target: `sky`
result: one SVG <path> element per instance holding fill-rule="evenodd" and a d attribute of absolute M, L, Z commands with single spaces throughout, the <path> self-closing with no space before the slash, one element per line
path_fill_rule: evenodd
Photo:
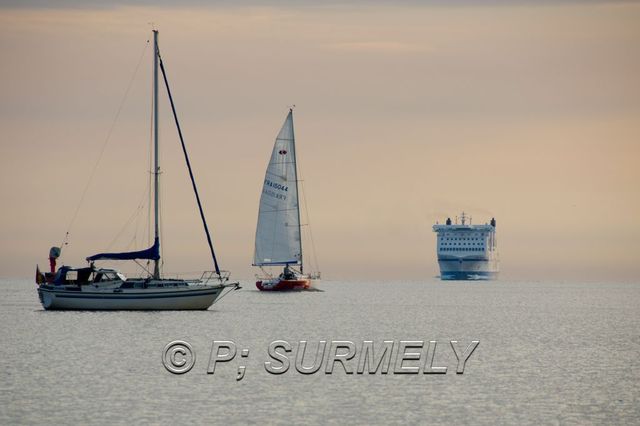
<path fill-rule="evenodd" d="M 293 104 L 300 172 L 313 233 L 316 259 L 326 280 L 417 280 L 438 275 L 433 224 L 467 211 L 478 224 L 496 218 L 502 277 L 515 279 L 637 281 L 640 271 L 640 25 L 640 3 L 608 1 L 518 2 L 486 1 L 328 2 L 187 2 L 178 7 L 166 2 L 59 2 L 55 8 L 38 1 L 0 3 L 0 229 L 0 277 L 31 277 L 37 264 L 45 270 L 49 248 L 62 242 L 68 230 L 70 243 L 63 247 L 61 263 L 82 266 L 85 257 L 101 251 L 139 249 L 147 244 L 151 76 L 151 22 L 160 32 L 160 46 L 220 265 L 238 279 L 251 279 L 256 272 L 251 266 L 261 184 L 274 140 L 289 108 Z M 169 275 L 212 269 L 211 262 L 166 96 L 160 95 L 163 269 Z M 135 265 L 117 265 L 126 272 L 136 272 Z M 305 256 L 313 251 L 307 238 Z"/>

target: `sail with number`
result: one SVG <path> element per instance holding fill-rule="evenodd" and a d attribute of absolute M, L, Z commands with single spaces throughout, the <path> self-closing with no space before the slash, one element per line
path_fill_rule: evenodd
<path fill-rule="evenodd" d="M 260 202 L 255 242 L 254 266 L 272 265 L 302 264 L 302 252 L 296 162 L 295 145 L 292 110 L 291 109 L 276 139 L 270 160 L 266 172 Z"/>

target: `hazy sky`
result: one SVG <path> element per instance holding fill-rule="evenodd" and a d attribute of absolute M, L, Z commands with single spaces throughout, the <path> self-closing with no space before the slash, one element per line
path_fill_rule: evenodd
<path fill-rule="evenodd" d="M 594 279 L 639 280 L 640 259 L 640 4 L 633 2 L 470 2 L 330 2 L 321 7 L 295 2 L 215 2 L 212 7 L 189 1 L 185 7 L 147 6 L 148 2 L 65 2 L 52 9 L 35 2 L 6 2 L 0 8 L 0 239 L 0 277 L 31 277 L 37 262 L 45 269 L 49 247 L 61 243 L 103 146 L 104 153 L 70 232 L 70 244 L 63 249 L 63 262 L 82 266 L 84 257 L 105 250 L 144 248 L 146 239 L 151 54 L 145 47 L 152 21 L 160 31 L 160 44 L 220 263 L 237 278 L 251 278 L 254 237 L 261 184 L 274 139 L 290 105 L 295 104 L 297 148 L 321 271 L 329 279 L 417 279 L 438 274 L 432 223 L 467 210 L 478 224 L 496 216 L 502 276 L 527 279 Z M 163 248 L 166 273 L 211 269 L 208 252 L 165 95 L 161 101 Z M 103 144 L 140 57 L 142 61 L 107 145 Z"/>

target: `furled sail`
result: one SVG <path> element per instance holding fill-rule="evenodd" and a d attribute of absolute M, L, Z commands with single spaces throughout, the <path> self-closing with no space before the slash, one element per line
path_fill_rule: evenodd
<path fill-rule="evenodd" d="M 259 266 L 266 265 L 301 264 L 302 258 L 302 252 L 300 230 L 294 132 L 292 111 L 290 111 L 277 137 L 266 172 L 261 196 L 255 242 L 254 264 Z"/>
<path fill-rule="evenodd" d="M 128 260 L 141 259 L 156 260 L 160 259 L 159 244 L 159 240 L 157 237 L 154 242 L 154 245 L 144 250 L 136 251 L 132 252 L 110 253 L 100 253 L 86 258 L 87 261 L 91 261 L 104 259 L 117 260 Z"/>

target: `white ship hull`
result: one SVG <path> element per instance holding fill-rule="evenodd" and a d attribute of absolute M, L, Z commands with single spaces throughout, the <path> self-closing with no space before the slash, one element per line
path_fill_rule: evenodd
<path fill-rule="evenodd" d="M 440 278 L 443 280 L 489 280 L 497 278 L 499 270 L 497 260 L 488 260 L 466 259 L 439 259 L 438 262 L 440 269 Z"/>
<path fill-rule="evenodd" d="M 130 289 L 91 289 L 73 290 L 62 288 L 58 286 L 43 285 L 38 288 L 39 298 L 44 308 L 48 310 L 58 309 L 67 310 L 206 310 L 214 303 L 226 286 L 211 286 L 203 285 L 174 288 Z"/>

